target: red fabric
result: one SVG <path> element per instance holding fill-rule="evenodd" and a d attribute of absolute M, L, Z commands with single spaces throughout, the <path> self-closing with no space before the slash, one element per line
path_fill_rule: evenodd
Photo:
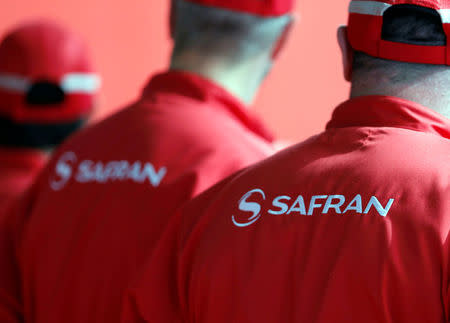
<path fill-rule="evenodd" d="M 375 1 L 388 4 L 395 5 L 405 4 L 416 5 L 431 8 L 436 10 L 443 9 L 449 9 L 450 7 L 450 0 L 375 0 Z"/>
<path fill-rule="evenodd" d="M 133 283 L 125 303 L 122 322 L 174 323 L 179 322 L 214 323 L 237 322 L 255 323 L 292 322 L 342 323 L 355 322 L 449 322 L 450 303 L 450 120 L 414 103 L 390 97 L 374 96 L 350 100 L 337 108 L 325 132 L 278 154 L 227 179 L 187 204 L 168 226 L 140 279 Z"/>
<path fill-rule="evenodd" d="M 450 42 L 445 46 L 434 46 L 414 45 L 402 43 L 396 43 L 382 40 L 382 32 L 383 16 L 354 13 L 349 13 L 348 34 L 349 41 L 353 49 L 360 51 L 375 57 L 392 60 L 405 62 L 427 64 L 450 65 Z M 441 1 L 437 0 L 396 0 L 376 1 L 373 2 L 387 3 L 393 5 L 409 4 L 426 7 L 437 10 L 450 8 L 450 1 L 446 0 Z M 444 23 L 443 27 L 448 39 L 450 39 L 450 24 Z"/>
<path fill-rule="evenodd" d="M 16 303 L 23 304 L 22 317 L 26 322 L 44 323 L 77 322 L 119 322 L 123 294 L 130 278 L 151 252 L 173 211 L 189 199 L 235 171 L 267 156 L 272 152 L 270 135 L 242 104 L 221 88 L 198 76 L 180 72 L 171 72 L 154 77 L 138 102 L 97 125 L 81 132 L 61 148 L 49 164 L 26 199 L 17 205 L 18 210 L 9 215 L 9 231 L 19 243 L 15 247 L 24 295 Z M 0 309 L 12 316 L 13 306 L 7 306 L 13 292 L 1 291 L 2 285 L 0 280 Z M 4 315 L 0 321 L 9 323 Z"/>
<path fill-rule="evenodd" d="M 407 4 L 416 5 L 420 6 L 427 7 L 437 10 L 442 9 L 449 9 L 450 7 L 450 1 L 448 0 L 376 0 L 376 1 L 390 4 L 394 5 Z"/>
<path fill-rule="evenodd" d="M 44 167 L 46 159 L 45 155 L 41 152 L 35 150 L 17 149 L 0 148 L 0 218 L 4 215 L 9 205 L 16 199 L 28 188 L 39 171 Z"/>
<path fill-rule="evenodd" d="M 257 15 L 264 16 L 279 16 L 284 15 L 289 13 L 293 10 L 294 4 L 294 0 L 249 0 L 245 1 L 239 0 L 187 0 L 187 1 L 201 5 L 215 7 Z"/>
<path fill-rule="evenodd" d="M 27 23 L 19 26 L 7 34 L 0 44 L 0 74 L 26 78 L 32 81 L 46 80 L 59 84 L 65 75 L 71 73 L 95 73 L 86 45 L 81 38 L 58 25 L 42 20 Z M 20 93 L 0 88 L 0 115 L 24 123 L 52 123 L 56 121 L 67 121 L 76 120 L 89 115 L 95 104 L 95 95 L 82 93 L 72 93 L 66 94 L 66 99 L 63 103 L 49 107 L 29 107 L 25 101 L 25 93 Z"/>

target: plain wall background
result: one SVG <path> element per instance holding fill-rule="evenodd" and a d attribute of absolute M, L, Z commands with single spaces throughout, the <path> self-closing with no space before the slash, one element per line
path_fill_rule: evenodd
<path fill-rule="evenodd" d="M 47 17 L 63 23 L 85 37 L 90 46 L 95 61 L 104 80 L 101 102 L 97 116 L 102 117 L 120 108 L 137 97 L 145 83 L 154 72 L 163 70 L 167 66 L 171 45 L 168 35 L 168 16 L 169 0 L 0 0 L 0 36 L 12 26 L 26 19 Z M 343 80 L 340 54 L 336 40 L 336 29 L 341 24 L 345 24 L 349 0 L 337 0 L 324 2 L 309 0 L 298 0 L 297 9 L 298 21 L 288 45 L 265 84 L 254 106 L 256 110 L 280 138 L 296 141 L 303 139 L 322 130 L 335 107 L 348 96 L 349 86 Z"/>

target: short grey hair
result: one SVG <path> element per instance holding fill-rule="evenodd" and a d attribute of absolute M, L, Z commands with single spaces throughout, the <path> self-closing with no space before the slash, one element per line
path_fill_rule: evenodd
<path fill-rule="evenodd" d="M 364 78 L 370 77 L 377 78 L 381 75 L 383 75 L 385 81 L 389 81 L 393 84 L 411 84 L 417 80 L 419 80 L 434 70 L 438 71 L 447 69 L 447 66 L 410 63 L 394 61 L 373 57 L 361 52 L 355 52 L 353 64 L 353 70 L 356 77 L 355 81 L 357 81 L 359 77 Z"/>
<path fill-rule="evenodd" d="M 279 37 L 292 18 L 288 15 L 268 18 L 227 10 L 195 4 L 182 0 L 176 0 L 176 16 L 174 40 L 175 40 L 174 56 L 187 49 L 195 49 L 203 52 L 208 55 L 215 55 L 234 60 L 248 59 L 261 52 L 270 50 L 275 42 Z"/>

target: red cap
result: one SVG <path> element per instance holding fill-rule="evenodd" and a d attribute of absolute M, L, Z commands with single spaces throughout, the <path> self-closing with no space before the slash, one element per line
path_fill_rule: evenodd
<path fill-rule="evenodd" d="M 281 16 L 289 13 L 293 10 L 294 4 L 294 0 L 185 0 L 189 2 L 195 3 L 200 5 L 214 7 L 236 11 L 260 16 L 268 17 L 272 17 Z"/>
<path fill-rule="evenodd" d="M 375 57 L 397 61 L 427 64 L 450 65 L 450 0 L 385 0 L 381 1 L 377 0 L 373 1 L 351 1 L 349 10 L 348 35 L 349 41 L 354 50 L 360 51 Z M 429 46 L 408 44 L 383 40 L 382 35 L 383 16 L 387 9 L 395 5 L 403 5 L 406 4 L 413 5 L 433 9 L 440 15 L 447 38 L 447 46 Z"/>
<path fill-rule="evenodd" d="M 0 115 L 19 123 L 53 123 L 74 121 L 89 115 L 94 105 L 95 97 L 99 90 L 100 80 L 92 66 L 86 46 L 80 38 L 58 25 L 44 21 L 25 23 L 7 34 L 0 44 Z M 33 85 L 43 81 L 58 85 L 65 95 L 61 103 L 44 106 L 31 105 L 27 103 L 26 98 Z"/>

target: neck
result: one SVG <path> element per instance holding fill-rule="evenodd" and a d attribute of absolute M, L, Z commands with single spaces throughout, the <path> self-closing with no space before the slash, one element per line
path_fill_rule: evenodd
<path fill-rule="evenodd" d="M 251 62 L 241 62 L 238 64 L 225 63 L 223 59 L 211 57 L 204 57 L 192 52 L 190 53 L 183 53 L 172 58 L 170 69 L 190 72 L 202 76 L 211 80 L 225 89 L 245 103 L 250 104 L 252 103 L 266 74 L 265 69 L 261 67 L 264 62 L 260 59 L 256 59 Z"/>
<path fill-rule="evenodd" d="M 381 80 L 376 84 L 369 84 L 370 82 L 354 82 L 352 85 L 351 96 L 352 98 L 356 97 L 374 95 L 390 96 L 400 98 L 414 102 L 433 110 L 445 117 L 450 118 L 450 98 L 449 91 L 445 86 L 447 82 L 434 82 L 431 80 L 424 80 L 415 84 L 397 84 L 390 86 L 386 86 L 386 83 Z"/>

